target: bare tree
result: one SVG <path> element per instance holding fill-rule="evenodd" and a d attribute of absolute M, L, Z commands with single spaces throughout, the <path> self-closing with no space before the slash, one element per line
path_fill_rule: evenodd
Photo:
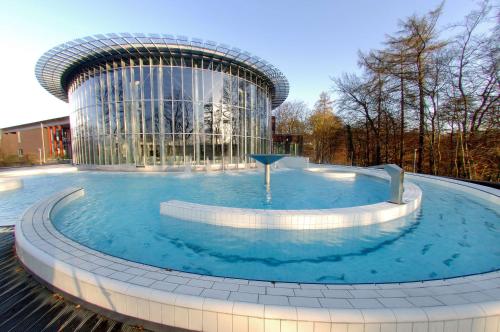
<path fill-rule="evenodd" d="M 403 50 L 404 56 L 414 67 L 412 77 L 417 87 L 418 93 L 418 118 L 419 122 L 418 129 L 418 149 L 417 172 L 423 172 L 424 149 L 426 104 L 425 102 L 426 94 L 425 81 L 428 74 L 428 70 L 427 62 L 434 52 L 445 46 L 445 43 L 437 40 L 438 34 L 437 27 L 437 23 L 442 11 L 443 3 L 440 6 L 423 16 L 414 15 L 399 23 L 401 30 L 393 37 L 389 37 L 388 43 L 394 47 Z"/>
<path fill-rule="evenodd" d="M 276 121 L 276 132 L 280 134 L 304 134 L 306 124 L 305 123 L 306 115 L 308 111 L 307 105 L 302 101 L 296 101 L 285 102 L 278 107 L 274 110 L 274 114 Z"/>

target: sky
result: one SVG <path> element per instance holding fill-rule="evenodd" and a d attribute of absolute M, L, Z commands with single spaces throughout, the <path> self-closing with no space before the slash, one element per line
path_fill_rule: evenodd
<path fill-rule="evenodd" d="M 338 76 L 345 72 L 358 72 L 357 59 L 358 50 L 367 51 L 381 46 L 387 34 L 394 34 L 398 29 L 398 21 L 415 13 L 423 14 L 437 7 L 442 0 L 283 0 L 221 1 L 119 0 L 54 1 L 50 0 L 0 0 L 0 43 L 2 50 L 0 54 L 1 73 L 0 88 L 0 128 L 61 116 L 69 115 L 69 105 L 46 92 L 37 82 L 34 71 L 37 60 L 46 51 L 59 44 L 78 38 L 100 33 L 127 32 L 163 33 L 215 41 L 237 47 L 267 60 L 281 70 L 287 77 L 290 83 L 290 92 L 288 100 L 304 100 L 311 108 L 321 92 L 331 89 L 331 77 Z M 439 26 L 444 27 L 462 20 L 465 15 L 478 6 L 474 0 L 447 0 Z"/>

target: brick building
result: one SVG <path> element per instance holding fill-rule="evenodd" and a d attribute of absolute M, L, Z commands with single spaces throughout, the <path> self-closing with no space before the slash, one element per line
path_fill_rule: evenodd
<path fill-rule="evenodd" d="M 20 162 L 33 163 L 48 163 L 56 160 L 71 159 L 72 152 L 70 126 L 69 118 L 68 116 L 9 127 L 0 129 L 0 159 L 8 160 L 12 163 Z"/>

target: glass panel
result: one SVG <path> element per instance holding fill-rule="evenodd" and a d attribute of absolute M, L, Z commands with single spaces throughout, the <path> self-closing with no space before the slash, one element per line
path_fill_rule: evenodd
<path fill-rule="evenodd" d="M 158 66 L 154 66 L 153 68 L 152 66 L 152 75 L 151 79 L 152 85 L 151 83 L 152 93 L 152 98 L 156 100 L 159 99 L 159 87 L 158 83 L 159 79 L 159 68 Z"/>
<path fill-rule="evenodd" d="M 173 99 L 176 100 L 182 100 L 182 85 L 181 72 L 181 68 L 177 67 L 172 67 L 172 74 L 173 94 Z"/>
<path fill-rule="evenodd" d="M 150 67 L 148 66 L 143 66 L 142 69 L 142 74 L 143 92 L 143 96 L 144 100 L 148 100 L 151 99 L 151 86 Z"/>
<path fill-rule="evenodd" d="M 182 133 L 184 128 L 183 121 L 183 111 L 182 102 L 180 101 L 174 101 L 173 105 L 174 119 L 174 133 Z"/>
<path fill-rule="evenodd" d="M 239 95 L 239 106 L 241 107 L 245 107 L 245 99 L 246 101 L 245 95 L 246 87 L 246 83 L 244 80 L 240 79 L 239 82 L 238 97 Z"/>
<path fill-rule="evenodd" d="M 193 106 L 192 102 L 184 102 L 184 128 L 183 132 L 187 134 L 192 134 L 194 129 L 194 121 Z"/>
<path fill-rule="evenodd" d="M 205 103 L 211 103 L 213 99 L 212 96 L 212 72 L 208 70 L 203 70 L 203 99 Z"/>
<path fill-rule="evenodd" d="M 183 99 L 188 101 L 192 100 L 193 91 L 192 80 L 192 69 L 190 68 L 183 68 Z"/>
<path fill-rule="evenodd" d="M 144 102 L 145 110 L 144 108 L 145 127 L 145 133 L 152 133 L 153 131 L 153 126 L 152 128 L 153 122 L 153 116 L 151 106 L 152 108 L 152 104 L 150 100 L 148 100 Z"/>
<path fill-rule="evenodd" d="M 203 101 L 203 88 L 202 71 L 197 69 L 196 68 L 193 72 L 193 95 L 194 101 Z"/>
<path fill-rule="evenodd" d="M 222 103 L 222 73 L 218 72 L 213 72 L 213 103 Z"/>
<path fill-rule="evenodd" d="M 223 76 L 223 103 L 226 104 L 230 104 L 231 100 L 231 78 L 229 75 L 225 74 Z"/>
<path fill-rule="evenodd" d="M 171 74 L 171 68 L 169 67 L 165 67 L 165 66 L 161 69 L 163 69 L 163 74 L 162 78 L 163 86 L 163 98 L 166 100 L 171 100 L 172 98 L 172 93 Z"/>
<path fill-rule="evenodd" d="M 164 111 L 163 109 L 164 115 L 164 127 L 165 133 L 172 133 L 173 131 L 173 119 L 172 106 L 172 102 L 170 101 L 164 101 L 163 103 Z"/>
<path fill-rule="evenodd" d="M 238 106 L 238 95 L 239 97 L 238 90 L 239 92 L 238 77 L 236 76 L 232 76 L 231 79 L 231 83 L 232 105 L 234 106 Z"/>

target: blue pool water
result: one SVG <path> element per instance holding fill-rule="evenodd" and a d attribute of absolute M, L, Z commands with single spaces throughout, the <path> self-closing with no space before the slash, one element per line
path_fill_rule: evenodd
<path fill-rule="evenodd" d="M 321 175 L 291 170 L 280 170 L 272 174 L 272 193 L 266 193 L 261 172 L 162 175 L 111 173 L 84 173 L 25 178 L 25 188 L 9 194 L 0 194 L 0 218 L 11 218 L 41 197 L 69 186 L 85 187 L 85 196 L 67 205 L 52 219 L 56 228 L 72 239 L 90 247 L 118 257 L 161 267 L 210 275 L 277 281 L 348 283 L 397 282 L 443 278 L 492 271 L 500 268 L 500 207 L 458 191 L 426 182 L 414 181 L 423 191 L 422 208 L 412 216 L 379 225 L 332 230 L 306 231 L 236 229 L 176 220 L 159 214 L 159 202 L 175 199 L 208 204 L 256 208 L 291 209 L 342 207 L 375 203 L 386 200 L 388 195 L 387 183 L 372 177 L 358 176 L 354 182 L 327 179 Z M 24 202 L 15 210 L 15 202 Z"/>

